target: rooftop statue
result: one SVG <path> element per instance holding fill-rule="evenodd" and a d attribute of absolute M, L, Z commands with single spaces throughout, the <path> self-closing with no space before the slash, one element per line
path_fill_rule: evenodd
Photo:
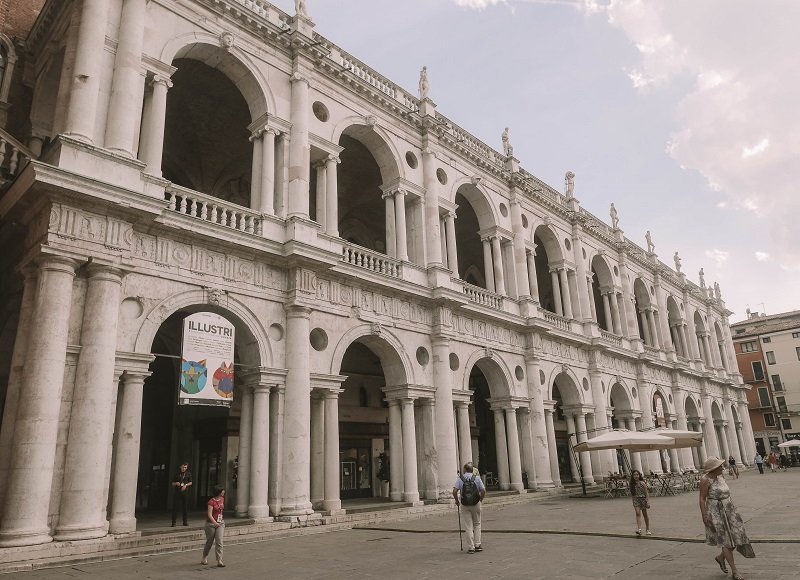
<path fill-rule="evenodd" d="M 305 0 L 295 0 L 295 13 L 301 16 L 308 17 L 307 7 Z"/>
<path fill-rule="evenodd" d="M 677 273 L 681 273 L 681 259 L 678 252 L 676 251 L 673 256 L 675 267 Z"/>
<path fill-rule="evenodd" d="M 612 202 L 610 206 L 610 211 L 611 225 L 614 230 L 619 229 L 619 222 L 618 213 L 613 202 Z"/>
<path fill-rule="evenodd" d="M 702 288 L 706 288 L 705 278 L 704 269 L 701 267 L 698 274 L 699 276 L 700 287 Z"/>
<path fill-rule="evenodd" d="M 565 175 L 565 194 L 568 200 L 574 198 L 574 180 L 575 174 L 571 171 L 567 171 Z"/>
<path fill-rule="evenodd" d="M 426 99 L 428 96 L 429 88 L 429 84 L 427 72 L 427 67 L 423 66 L 420 72 L 419 85 L 419 93 L 420 99 Z"/>
<path fill-rule="evenodd" d="M 503 132 L 501 138 L 503 146 L 503 152 L 506 157 L 513 157 L 513 147 L 510 142 L 509 135 L 509 129 L 510 128 L 506 127 Z"/>
<path fill-rule="evenodd" d="M 655 246 L 652 241 L 651 234 L 649 230 L 647 230 L 645 237 L 647 245 L 647 250 L 650 254 L 654 253 Z"/>

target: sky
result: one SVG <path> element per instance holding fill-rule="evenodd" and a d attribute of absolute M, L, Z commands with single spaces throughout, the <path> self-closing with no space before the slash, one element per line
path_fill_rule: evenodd
<path fill-rule="evenodd" d="M 565 171 L 575 172 L 575 195 L 587 210 L 609 223 L 609 204 L 614 201 L 625 236 L 646 248 L 644 233 L 650 229 L 658 258 L 671 266 L 674 251 L 680 252 L 683 272 L 696 283 L 702 266 L 708 286 L 719 281 L 732 322 L 744 319 L 746 309 L 771 314 L 800 309 L 800 246 L 798 239 L 800 168 L 800 0 L 305 0 L 316 31 L 412 94 L 416 94 L 420 68 L 427 65 L 431 97 L 438 111 L 500 152 L 502 130 L 508 126 L 515 154 L 523 168 L 563 192 Z M 272 3 L 292 15 L 294 0 L 277 0 Z"/>

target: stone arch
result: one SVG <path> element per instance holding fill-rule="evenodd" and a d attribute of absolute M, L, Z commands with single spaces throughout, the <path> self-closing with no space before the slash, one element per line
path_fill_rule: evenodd
<path fill-rule="evenodd" d="M 698 406 L 690 394 L 686 395 L 684 403 L 684 408 L 687 418 L 699 419 L 701 415 L 700 414 L 700 410 Z"/>
<path fill-rule="evenodd" d="M 607 406 L 613 406 L 615 410 L 631 411 L 637 409 L 635 404 L 636 398 L 632 396 L 631 391 L 623 379 L 616 379 L 607 393 Z M 620 405 L 621 402 L 625 404 Z"/>
<path fill-rule="evenodd" d="M 367 148 L 377 163 L 380 170 L 383 184 L 387 184 L 400 177 L 405 177 L 402 164 L 399 163 L 400 155 L 389 134 L 380 126 L 367 124 L 363 116 L 350 116 L 341 120 L 334 129 L 331 139 L 333 143 L 340 143 L 342 136 L 348 136 L 358 141 Z"/>
<path fill-rule="evenodd" d="M 674 399 L 671 403 L 670 398 L 671 393 L 667 389 L 661 385 L 653 385 L 652 397 L 655 397 L 656 394 L 659 394 L 662 398 L 666 406 L 664 410 L 668 413 L 674 413 L 675 409 Z"/>
<path fill-rule="evenodd" d="M 330 374 L 339 374 L 345 354 L 350 345 L 359 341 L 372 351 L 380 360 L 387 386 L 392 386 L 408 384 L 416 384 L 413 367 L 403 344 L 401 340 L 385 328 L 381 328 L 379 332 L 375 332 L 373 325 L 369 324 L 363 324 L 350 329 L 340 338 L 335 347 L 331 360 Z"/>
<path fill-rule="evenodd" d="M 667 296 L 666 304 L 668 316 L 668 320 L 670 325 L 680 323 L 683 319 L 678 302 L 671 294 Z"/>
<path fill-rule="evenodd" d="M 694 319 L 695 327 L 697 332 L 705 332 L 707 329 L 705 320 L 699 310 L 695 310 L 693 318 Z"/>
<path fill-rule="evenodd" d="M 712 399 L 711 406 L 711 410 L 712 418 L 706 418 L 706 420 L 724 420 L 724 415 L 722 411 L 721 407 L 718 401 Z"/>
<path fill-rule="evenodd" d="M 461 177 L 453 181 L 448 198 L 455 203 L 456 195 L 462 195 L 469 203 L 477 217 L 479 230 L 482 230 L 497 225 L 500 219 L 497 213 L 497 209 L 491 202 L 491 196 L 487 189 L 479 183 L 474 185 L 470 179 L 465 177 Z"/>
<path fill-rule="evenodd" d="M 553 226 L 543 223 L 532 229 L 531 241 L 535 241 L 534 238 L 538 237 L 541 241 L 548 258 L 548 262 L 552 265 L 565 259 L 563 250 L 559 241 L 558 235 Z"/>
<path fill-rule="evenodd" d="M 641 277 L 637 277 L 634 281 L 633 287 L 634 295 L 638 304 L 639 308 L 644 308 L 654 306 L 651 301 L 651 297 L 647 287 L 646 281 Z"/>
<path fill-rule="evenodd" d="M 596 280 L 593 282 L 606 291 L 614 287 L 614 279 L 611 266 L 609 264 L 607 259 L 602 254 L 596 254 L 592 257 L 590 265 L 591 269 L 596 275 Z"/>
<path fill-rule="evenodd" d="M 494 398 L 513 396 L 512 390 L 514 382 L 511 372 L 504 360 L 495 354 L 487 356 L 485 349 L 475 349 L 466 359 L 464 363 L 464 375 L 462 385 L 462 390 L 468 390 L 469 379 L 473 366 L 477 366 L 484 375 L 488 381 L 491 397 Z"/>
<path fill-rule="evenodd" d="M 548 398 L 553 400 L 554 387 L 557 386 L 564 405 L 569 406 L 584 404 L 584 399 L 580 385 L 581 381 L 572 369 L 568 367 L 566 368 L 557 368 L 552 371 L 550 379 L 548 382 Z"/>
<path fill-rule="evenodd" d="M 198 61 L 218 70 L 230 79 L 239 90 L 247 103 L 253 120 L 267 113 L 275 113 L 277 108 L 274 95 L 268 86 L 268 82 L 251 59 L 248 54 L 235 45 L 226 50 L 220 46 L 219 36 L 199 31 L 194 31 L 170 39 L 162 48 L 160 60 L 165 63 L 172 63 L 175 59 L 184 58 Z"/>
<path fill-rule="evenodd" d="M 195 289 L 168 297 L 152 309 L 140 326 L 135 339 L 134 352 L 148 355 L 151 351 L 153 342 L 162 323 L 177 310 L 189 308 L 198 311 L 209 311 L 228 317 L 235 326 L 240 359 L 245 365 L 273 367 L 273 355 L 271 345 L 266 332 L 258 318 L 248 307 L 233 296 L 227 294 L 224 307 L 208 303 L 208 296 L 204 289 Z"/>
<path fill-rule="evenodd" d="M 730 407 L 731 419 L 734 425 L 739 422 L 739 414 L 736 408 L 736 404 L 731 404 Z"/>
<path fill-rule="evenodd" d="M 0 76 L 0 101 L 7 101 L 14 70 L 17 58 L 16 50 L 12 41 L 7 35 L 0 33 L 0 47 L 5 55 L 5 61 L 3 64 L 2 76 Z"/>

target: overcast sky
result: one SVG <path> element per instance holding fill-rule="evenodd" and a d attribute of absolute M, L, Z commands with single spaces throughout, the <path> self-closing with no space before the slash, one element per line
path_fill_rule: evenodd
<path fill-rule="evenodd" d="M 746 307 L 771 314 L 800 308 L 800 197 L 797 192 L 800 175 L 800 0 L 306 0 L 316 31 L 415 95 L 420 68 L 426 64 L 437 110 L 501 152 L 500 134 L 508 125 L 515 155 L 526 169 L 562 192 L 565 171 L 575 171 L 575 194 L 584 207 L 608 223 L 608 204 L 615 202 L 625 235 L 645 248 L 644 231 L 650 230 L 660 259 L 671 266 L 673 252 L 680 252 L 684 272 L 697 283 L 699 267 L 704 267 L 708 285 L 718 280 L 733 322 L 744 318 Z M 276 0 L 274 5 L 293 14 L 294 0 Z"/>

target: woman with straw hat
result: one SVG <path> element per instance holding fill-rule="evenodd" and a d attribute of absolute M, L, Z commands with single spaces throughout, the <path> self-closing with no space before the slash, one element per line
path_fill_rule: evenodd
<path fill-rule="evenodd" d="M 730 498 L 730 490 L 722 474 L 725 461 L 715 457 L 709 457 L 704 464 L 703 469 L 704 475 L 701 479 L 699 490 L 699 505 L 706 532 L 706 544 L 721 547 L 721 553 L 714 558 L 721 570 L 727 574 L 726 562 L 730 565 L 733 580 L 743 580 L 737 569 L 734 561 L 733 550 L 737 549 L 745 558 L 754 558 L 755 554 L 745 531 L 742 518 Z"/>

